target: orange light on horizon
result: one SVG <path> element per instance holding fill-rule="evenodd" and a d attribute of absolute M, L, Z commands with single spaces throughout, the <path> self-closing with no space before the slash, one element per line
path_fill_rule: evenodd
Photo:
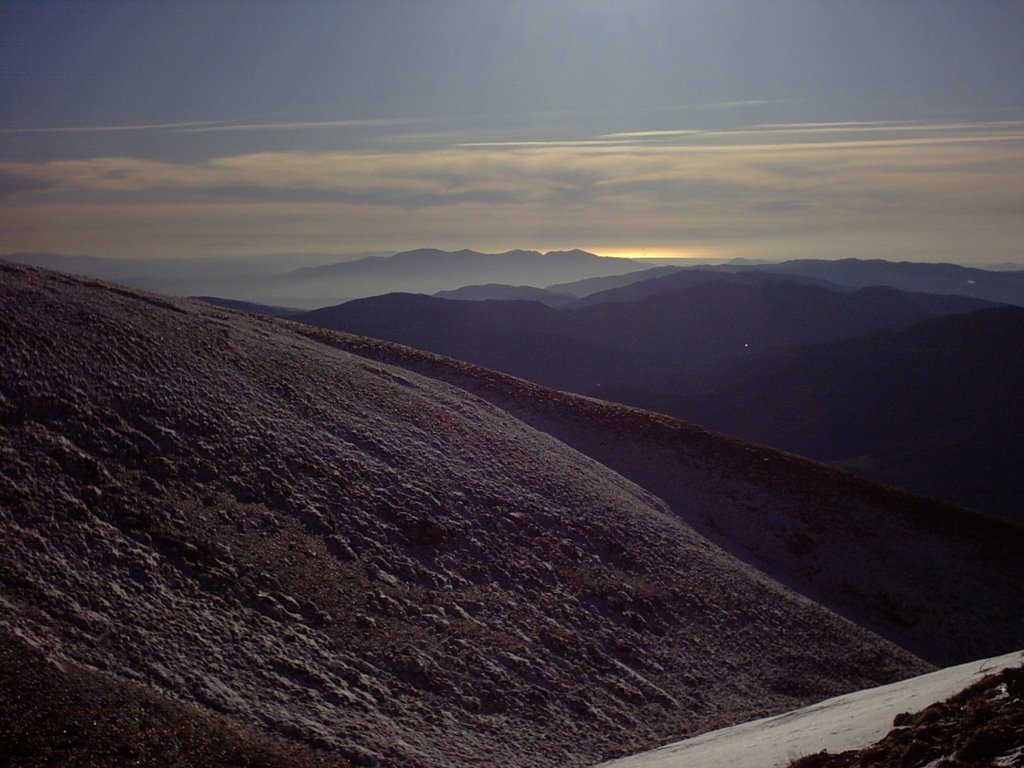
<path fill-rule="evenodd" d="M 692 247 L 683 248 L 679 247 L 653 247 L 649 248 L 637 247 L 628 248 L 624 247 L 603 248 L 596 247 L 582 249 L 600 256 L 639 259 L 701 259 L 724 258 L 719 254 L 715 253 L 712 249 Z"/>

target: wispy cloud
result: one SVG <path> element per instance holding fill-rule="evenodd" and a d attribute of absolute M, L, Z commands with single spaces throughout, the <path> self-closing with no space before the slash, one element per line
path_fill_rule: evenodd
<path fill-rule="evenodd" d="M 844 121 L 837 122 L 777 123 L 759 124 L 747 127 L 720 129 L 692 129 L 688 128 L 647 130 L 603 134 L 596 138 L 603 140 L 623 139 L 637 141 L 674 139 L 701 140 L 717 140 L 751 136 L 776 137 L 819 135 L 823 136 L 876 134 L 874 135 L 918 133 L 927 138 L 937 133 L 949 134 L 949 138 L 967 140 L 982 135 L 992 138 L 1015 138 L 1024 127 L 1024 121 L 952 122 L 912 121 Z"/>
<path fill-rule="evenodd" d="M 738 129 L 710 139 L 690 133 L 645 141 L 646 132 L 590 140 L 490 142 L 402 152 L 266 152 L 217 157 L 197 162 L 168 162 L 129 157 L 105 157 L 45 162 L 0 163 L 0 233 L 0 244 L 17 242 L 16 247 L 56 247 L 46 229 L 62 230 L 70 220 L 96 238 L 103 223 L 108 233 L 150 222 L 152 236 L 181 244 L 192 230 L 208 239 L 217 235 L 217 224 L 275 243 L 286 234 L 317 232 L 356 248 L 398 246 L 407 241 L 465 244 L 487 232 L 512 238 L 516 232 L 541 233 L 552 243 L 571 244 L 571 232 L 624 240 L 682 245 L 719 240 L 754 243 L 761 254 L 769 242 L 866 244 L 868 232 L 880 242 L 916 242 L 919 249 L 966 248 L 979 233 L 1006 251 L 999 258 L 1011 258 L 1024 233 L 1024 124 L 1017 121 L 931 124 L 920 132 L 877 133 L 875 123 L 789 125 Z M 307 239 L 304 247 L 324 247 Z"/>
<path fill-rule="evenodd" d="M 193 130 L 205 127 L 223 126 L 231 122 L 226 120 L 218 121 L 198 121 L 117 125 L 70 126 L 48 127 L 22 127 L 0 128 L 0 133 L 10 134 L 25 133 L 95 133 L 186 129 Z"/>
<path fill-rule="evenodd" d="M 636 142 L 626 141 L 609 136 L 608 137 L 589 139 L 557 140 L 519 140 L 464 142 L 458 144 L 457 147 L 468 148 L 515 148 L 522 149 L 529 148 L 584 147 L 619 146 Z"/>
<path fill-rule="evenodd" d="M 378 118 L 310 121 L 294 121 L 267 123 L 252 122 L 203 125 L 194 127 L 181 127 L 177 132 L 192 133 L 226 132 L 235 131 L 283 131 L 340 128 L 356 128 L 412 125 L 438 122 L 438 118 L 418 117 L 398 117 L 394 118 Z"/>
<path fill-rule="evenodd" d="M 765 195 L 792 199 L 805 195 L 816 205 L 823 204 L 825 192 L 833 199 L 879 197 L 898 188 L 923 203 L 962 188 L 965 206 L 977 199 L 978 184 L 972 173 L 984 174 L 1007 194 L 1024 185 L 1024 131 L 998 133 L 754 143 L 651 144 L 617 140 L 475 143 L 450 148 L 405 152 L 270 152 L 220 157 L 192 164 L 114 157 L 32 163 L 0 163 L 0 188 L 21 199 L 90 194 L 105 196 L 207 196 L 249 198 L 258 190 L 262 198 L 298 199 L 304 191 L 319 200 L 326 196 L 403 206 L 440 205 L 456 200 L 546 200 L 554 204 L 567 201 L 635 205 L 670 199 L 675 189 L 682 200 L 730 198 L 755 204 Z M 920 171 L 947 177 L 943 192 L 934 188 L 934 179 L 921 181 Z"/>
<path fill-rule="evenodd" d="M 698 129 L 666 129 L 664 130 L 649 130 L 611 133 L 601 135 L 599 139 L 634 139 L 638 140 L 654 138 L 709 135 L 710 131 Z"/>
<path fill-rule="evenodd" d="M 163 130 L 178 133 L 202 133 L 225 132 L 309 130 L 336 128 L 364 128 L 426 124 L 440 122 L 441 118 L 423 117 L 394 117 L 384 118 L 258 122 L 236 120 L 194 121 L 114 125 L 20 127 L 0 127 L 0 133 L 9 134 L 50 133 L 96 133 Z"/>

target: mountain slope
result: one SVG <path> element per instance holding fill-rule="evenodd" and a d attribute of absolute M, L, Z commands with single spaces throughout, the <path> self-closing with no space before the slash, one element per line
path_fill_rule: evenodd
<path fill-rule="evenodd" d="M 1024 377 L 1024 308 L 1004 307 L 925 321 L 902 331 L 871 335 L 820 346 L 790 347 L 714 364 L 659 390 L 607 391 L 609 397 L 656 409 L 728 433 L 855 469 L 858 473 L 1024 522 L 1024 481 L 1019 470 L 1024 464 L 1024 395 L 1019 384 Z"/>
<path fill-rule="evenodd" d="M 4 469 L 0 477 L 0 631 L 19 640 L 20 655 L 0 657 L 7 666 L 34 658 L 46 665 L 42 678 L 125 696 L 123 707 L 149 709 L 149 699 L 168 704 L 151 709 L 155 732 L 178 733 L 179 705 L 223 718 L 233 733 L 257 732 L 362 765 L 433 766 L 451 765 L 572 766 L 926 670 L 922 661 L 789 591 L 711 544 L 649 492 L 467 391 L 335 348 L 339 335 L 0 262 L 0 447 Z M 65 702 L 42 702 L 44 719 L 71 733 L 83 715 Z M 719 465 L 712 444 L 692 460 Z M 0 732 L 13 733 L 17 723 L 0 720 Z"/>
<path fill-rule="evenodd" d="M 529 286 L 515 286 L 503 284 L 491 283 L 482 285 L 471 285 L 452 290 L 436 292 L 434 297 L 452 300 L 506 300 L 536 301 L 549 306 L 560 306 L 573 301 L 575 297 L 567 293 L 558 293 L 546 289 Z"/>
<path fill-rule="evenodd" d="M 806 285 L 813 285 L 834 290 L 839 287 L 825 281 L 793 275 L 775 274 L 763 271 L 737 272 L 717 271 L 702 267 L 685 268 L 665 268 L 649 270 L 650 275 L 617 285 L 611 284 L 606 288 L 588 293 L 575 301 L 573 307 L 590 306 L 596 304 L 633 302 L 656 296 L 686 295 L 694 289 L 713 283 L 724 283 L 740 285 L 752 285 L 769 282 L 784 282 Z M 640 278 L 642 273 L 632 273 L 630 277 Z"/>
<path fill-rule="evenodd" d="M 562 311 L 530 301 L 478 301 L 450 300 L 411 294 L 389 294 L 359 300 L 294 316 L 296 320 L 317 326 L 390 340 L 513 373 L 548 385 L 571 389 L 585 382 L 589 385 L 606 380 L 631 380 L 638 370 L 657 370 L 659 358 L 645 349 L 622 348 L 575 322 L 575 312 Z"/>
<path fill-rule="evenodd" d="M 409 348 L 311 329 L 304 332 L 335 346 L 455 384 L 479 396 L 597 460 L 659 496 L 679 518 L 731 552 L 801 592 L 910 649 L 935 664 L 948 665 L 1024 647 L 1024 592 L 1024 526 L 990 517 L 872 483 L 839 470 L 778 451 L 727 438 L 661 414 L 547 389 L 523 380 Z"/>
<path fill-rule="evenodd" d="M 0 628 L 0 752 L 5 766 L 73 765 L 77 768 L 110 768 L 123 765 L 138 768 L 167 768 L 171 766 L 202 766 L 206 768 L 296 768 L 349 768 L 350 762 L 224 715 L 209 708 L 181 702 L 159 694 L 148 686 L 119 678 L 89 666 L 62 658 L 57 663 L 42 649 L 11 629 Z"/>
<path fill-rule="evenodd" d="M 853 288 L 881 285 L 907 291 L 968 296 L 996 302 L 1024 305 L 1024 271 L 1019 269 L 1003 271 L 974 268 L 948 263 L 891 262 L 879 259 L 858 259 L 818 260 L 791 260 L 775 264 L 738 267 L 746 271 L 768 271 L 816 278 Z M 738 268 L 732 265 L 724 268 L 731 271 Z"/>
<path fill-rule="evenodd" d="M 583 300 L 592 304 L 554 309 L 527 302 L 466 302 L 400 294 L 371 297 L 294 316 L 300 322 L 407 344 L 525 377 L 542 384 L 595 395 L 612 386 L 655 386 L 696 366 L 725 357 L 744 355 L 781 345 L 830 341 L 874 331 L 899 329 L 929 317 L 991 306 L 987 302 L 959 297 L 918 296 L 879 287 L 844 293 L 766 276 L 734 278 L 711 273 L 679 272 L 610 292 L 612 299 L 600 302 L 595 295 Z M 617 301 L 617 297 L 639 291 L 635 301 Z"/>
<path fill-rule="evenodd" d="M 589 278 L 559 284 L 547 285 L 545 290 L 569 294 L 579 298 L 598 292 L 625 286 L 638 281 L 651 279 L 673 273 L 684 267 L 678 266 L 660 266 L 641 269 L 623 274 Z"/>
<path fill-rule="evenodd" d="M 275 317 L 288 317 L 292 315 L 300 314 L 302 310 L 290 307 L 274 306 L 212 296 L 191 296 L 189 298 L 219 307 L 257 314 Z"/>
<path fill-rule="evenodd" d="M 301 322 L 397 342 L 493 368 L 545 385 L 655 410 L 734 435 L 844 466 L 879 480 L 1014 519 L 1020 519 L 1020 438 L 1019 339 L 1002 339 L 996 322 L 977 330 L 969 341 L 952 338 L 932 344 L 928 352 L 894 351 L 886 336 L 839 343 L 880 331 L 898 334 L 913 324 L 942 316 L 993 308 L 990 302 L 966 297 L 908 293 L 881 286 L 841 291 L 792 282 L 771 274 L 723 275 L 713 272 L 686 270 L 594 295 L 566 308 L 548 308 L 531 302 L 453 301 L 399 294 L 368 298 L 295 316 Z M 818 354 L 794 346 L 833 343 Z M 956 320 L 935 327 L 951 329 Z"/>

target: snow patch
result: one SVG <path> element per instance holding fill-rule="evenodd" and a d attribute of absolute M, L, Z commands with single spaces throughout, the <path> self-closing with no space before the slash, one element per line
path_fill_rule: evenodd
<path fill-rule="evenodd" d="M 594 768 L 756 768 L 783 768 L 796 758 L 825 749 L 834 753 L 863 748 L 881 739 L 891 730 L 894 717 L 901 712 L 915 712 L 953 695 L 986 675 L 1024 663 L 1023 650 L 1017 652 L 947 668 L 908 680 L 832 698 L 801 709 L 715 731 L 626 758 L 605 762 Z M 1021 753 L 1020 749 L 1001 758 L 997 765 L 1010 766 Z"/>

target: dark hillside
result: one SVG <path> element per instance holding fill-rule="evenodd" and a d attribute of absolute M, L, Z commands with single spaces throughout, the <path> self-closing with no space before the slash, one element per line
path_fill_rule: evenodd
<path fill-rule="evenodd" d="M 610 287 L 588 293 L 574 301 L 573 306 L 580 307 L 598 304 L 631 302 L 659 295 L 678 295 L 712 283 L 724 283 L 738 285 L 752 285 L 770 282 L 785 282 L 803 285 L 813 285 L 834 290 L 839 287 L 822 280 L 760 271 L 740 272 L 728 272 L 697 267 L 683 268 L 665 267 L 625 276 L 639 278 L 627 282 L 621 278 L 596 278 L 591 281 L 579 281 L 584 286 L 595 287 L 600 279 Z M 617 285 L 612 280 L 622 284 Z"/>
<path fill-rule="evenodd" d="M 827 280 L 836 284 L 854 288 L 881 285 L 907 291 L 968 296 L 1003 303 L 1024 305 L 1024 271 L 1019 269 L 1001 271 L 974 268 L 948 263 L 892 262 L 880 259 L 854 259 L 824 260 L 807 259 L 741 268 L 750 271 L 769 271 Z"/>
<path fill-rule="evenodd" d="M 1024 389 L 1024 308 L 1004 307 L 925 321 L 900 332 L 879 334 L 813 347 L 789 347 L 735 360 L 721 361 L 659 390 L 604 390 L 608 397 L 660 410 L 727 433 L 845 466 L 859 474 L 1024 522 Z"/>
<path fill-rule="evenodd" d="M 195 746 L 223 723 L 226 749 L 253 732 L 275 749 L 316 750 L 359 765 L 426 767 L 455 765 L 582 766 L 695 732 L 924 671 L 919 659 L 779 585 L 710 543 L 648 491 L 468 391 L 332 347 L 344 337 L 284 321 L 247 315 L 0 263 L 0 550 L 0 632 L 20 639 L 14 653 L 2 656 L 5 680 L 29 667 L 43 686 L 70 687 L 63 696 L 28 699 L 42 720 L 20 709 L 0 709 L 0 733 L 99 714 L 97 732 L 118 739 L 110 717 L 127 722 L 111 764 L 129 765 L 140 740 L 168 735 L 168 749 L 177 748 L 182 719 L 197 708 Z M 720 440 L 709 440 L 689 461 L 731 473 Z M 1001 626 L 962 613 L 982 644 Z M 984 611 L 988 600 L 968 567 L 960 576 Z M 725 505 L 735 487 L 703 488 Z M 152 706 L 153 728 L 128 714 Z M 91 735 L 68 737 L 73 749 L 89 749 Z M 943 596 L 947 613 L 960 611 L 957 595 Z M 546 393 L 523 391 L 544 410 Z M 774 510 L 775 496 L 765 493 L 756 503 Z"/>
<path fill-rule="evenodd" d="M 536 301 L 552 307 L 562 306 L 575 300 L 575 297 L 567 293 L 560 293 L 545 289 L 528 286 L 516 286 L 501 284 L 492 283 L 480 285 L 469 285 L 454 290 L 440 291 L 434 294 L 435 297 L 453 300 L 470 300 L 474 301 L 493 300 L 503 300 Z"/>
<path fill-rule="evenodd" d="M 990 306 L 986 302 L 956 297 L 916 296 L 881 287 L 846 293 L 769 278 L 729 280 L 708 272 L 711 282 L 693 282 L 684 271 L 652 280 L 634 301 L 613 300 L 557 309 L 523 301 L 445 301 L 434 297 L 394 294 L 357 300 L 295 316 L 297 320 L 321 327 L 398 342 L 511 373 L 546 385 L 594 395 L 606 387 L 655 386 L 694 367 L 718 359 L 749 354 L 775 346 L 830 341 L 875 331 L 899 329 L 929 317 Z"/>
<path fill-rule="evenodd" d="M 465 302 L 399 294 L 364 299 L 295 316 L 301 322 L 402 343 L 512 374 L 544 385 L 659 411 L 722 432 L 830 462 L 880 481 L 1013 519 L 1024 519 L 1019 467 L 1024 459 L 1022 419 L 1020 333 L 1013 329 L 1014 309 L 971 298 L 903 292 L 880 286 L 838 291 L 750 272 L 739 278 L 685 270 L 590 297 L 595 303 L 554 309 L 533 302 L 497 301 Z M 913 335 L 899 336 L 912 325 L 934 319 L 937 338 L 918 351 Z M 973 330 L 953 317 L 986 310 L 991 321 Z"/>
<path fill-rule="evenodd" d="M 1024 526 L 896 490 L 793 455 L 735 440 L 661 414 L 547 389 L 516 378 L 409 348 L 311 329 L 307 333 L 331 345 L 456 384 L 603 463 L 666 500 L 675 514 L 724 548 L 846 616 L 883 634 L 936 664 L 947 665 L 1024 648 L 1024 592 Z"/>
<path fill-rule="evenodd" d="M 361 299 L 295 316 L 297 320 L 314 325 L 397 342 L 501 370 L 513 371 L 518 375 L 554 386 L 571 389 L 583 382 L 593 384 L 611 379 L 632 378 L 636 371 L 656 369 L 660 364 L 658 356 L 645 349 L 635 349 L 606 341 L 599 333 L 579 332 L 580 324 L 574 320 L 574 313 L 560 310 L 531 301 L 480 301 L 448 300 L 415 294 L 390 294 Z"/>
<path fill-rule="evenodd" d="M 122 765 L 143 768 L 202 766 L 210 768 L 350 768 L 350 762 L 270 733 L 205 707 L 181 703 L 137 682 L 131 682 L 63 658 L 59 662 L 23 637 L 5 629 L 0 631 L 0 752 L 4 766 L 74 765 L 78 768 L 109 768 Z"/>

